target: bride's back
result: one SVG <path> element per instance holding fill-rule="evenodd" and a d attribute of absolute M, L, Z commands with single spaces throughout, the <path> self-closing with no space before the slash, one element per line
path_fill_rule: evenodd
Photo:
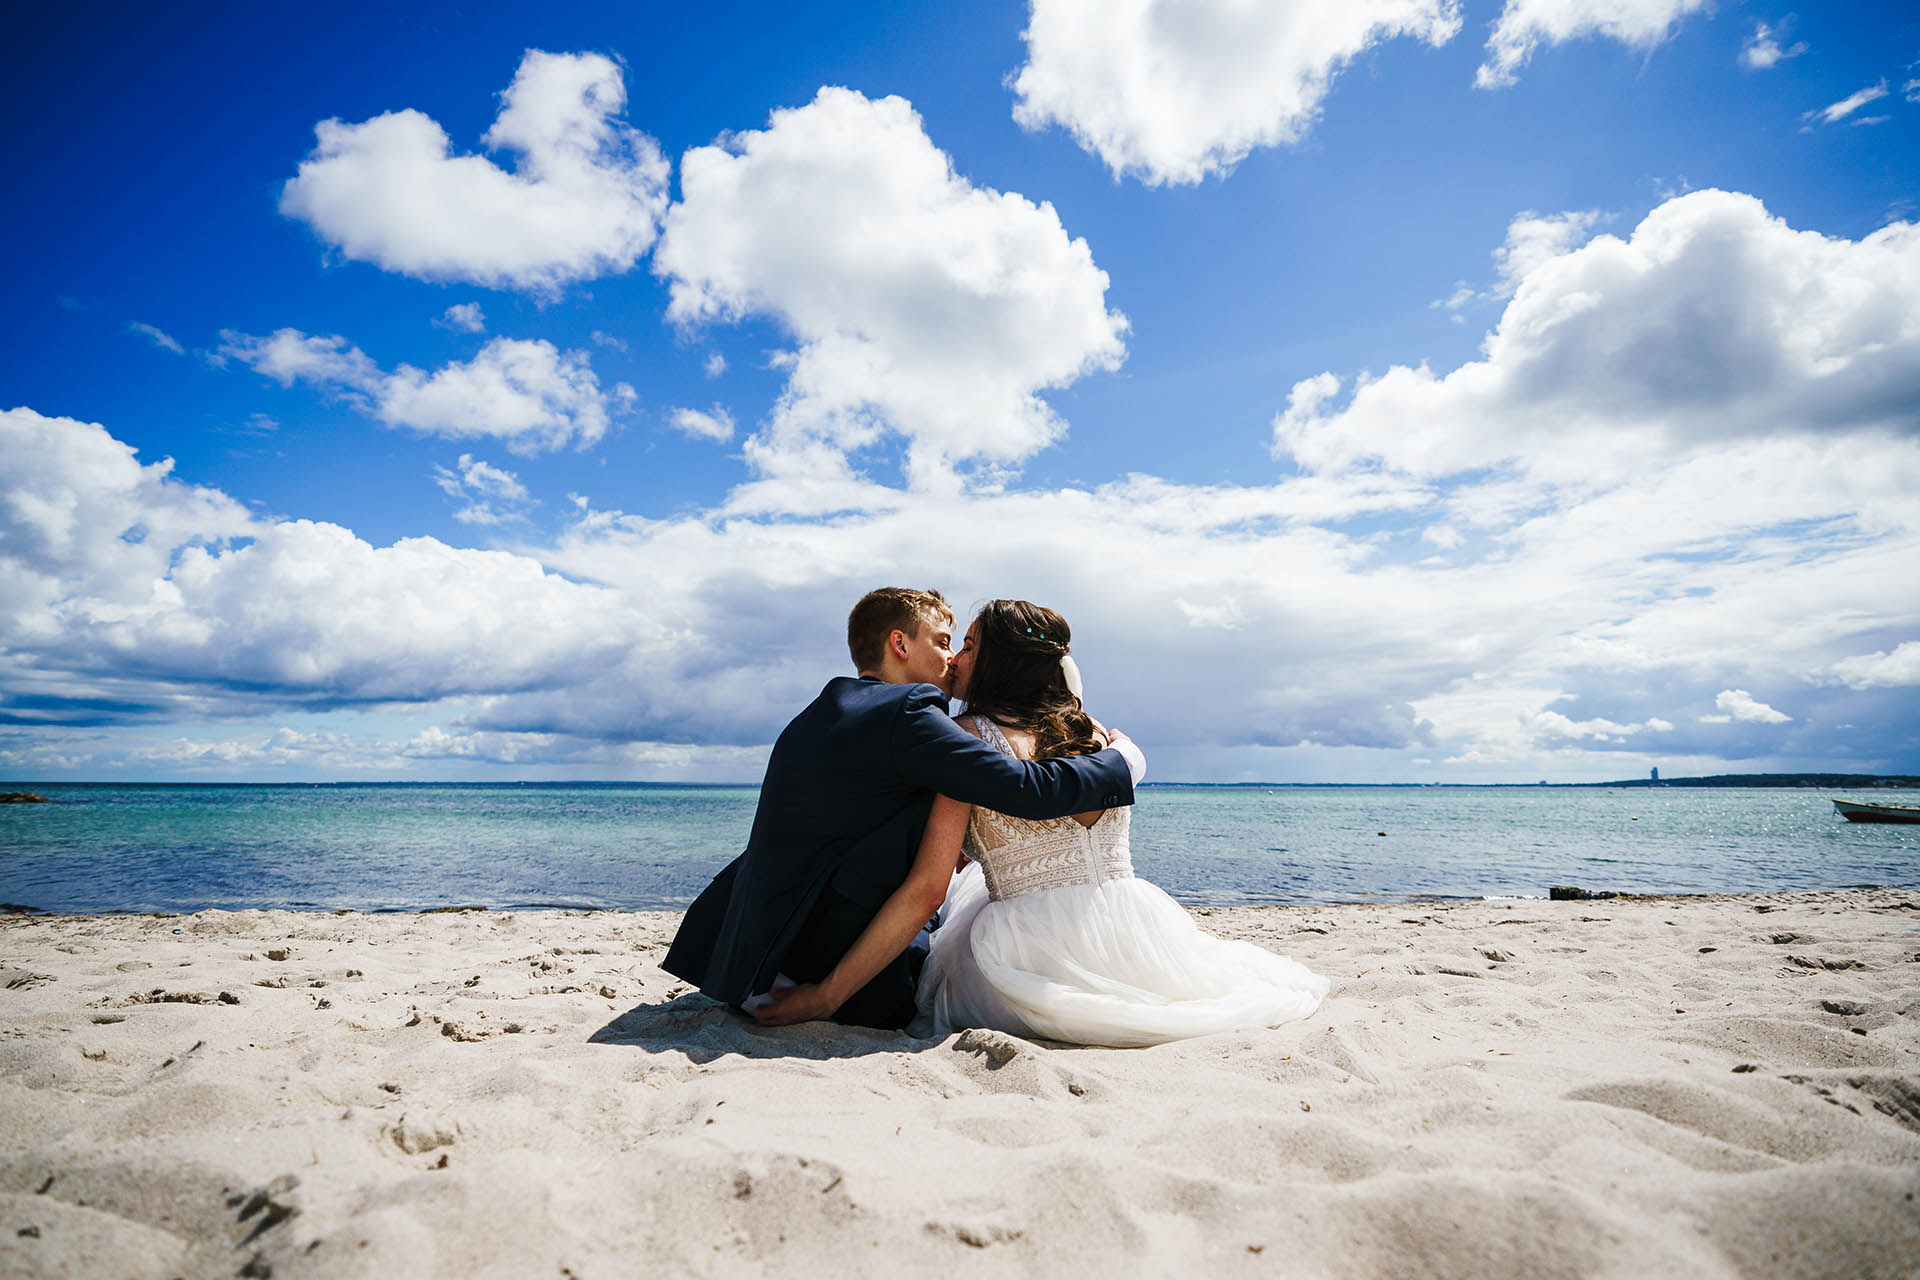
<path fill-rule="evenodd" d="M 1133 875 L 1130 853 L 1130 806 L 1043 821 L 1031 821 L 977 806 L 972 816 L 964 846 L 968 856 L 981 864 L 992 899 L 1001 900 L 1041 890 L 1080 884 L 1095 885 Z M 966 715 L 957 722 L 998 749 L 1023 759 L 1031 758 L 1034 736 L 1030 731 L 1005 728 L 987 717 Z"/>

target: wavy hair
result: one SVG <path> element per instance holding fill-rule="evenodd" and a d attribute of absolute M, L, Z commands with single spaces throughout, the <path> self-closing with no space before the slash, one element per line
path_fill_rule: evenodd
<path fill-rule="evenodd" d="M 991 600 L 975 616 L 981 628 L 966 698 L 968 712 L 987 716 L 1003 726 L 1031 731 L 1035 736 L 1035 759 L 1094 753 L 1107 745 L 1079 700 L 1068 688 L 1059 660 L 1070 651 L 1071 632 L 1064 618 L 1052 610 L 1027 601 Z"/>

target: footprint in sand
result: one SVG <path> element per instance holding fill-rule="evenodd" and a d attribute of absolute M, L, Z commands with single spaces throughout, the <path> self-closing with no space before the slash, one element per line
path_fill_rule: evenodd
<path fill-rule="evenodd" d="M 407 1155 L 418 1155 L 452 1145 L 459 1139 L 460 1127 L 456 1122 L 430 1112 L 418 1111 L 403 1114 L 398 1121 L 381 1127 L 381 1136 Z"/>
<path fill-rule="evenodd" d="M 995 1093 L 1019 1093 L 1038 1098 L 1086 1098 L 1093 1092 L 1088 1083 L 1050 1061 L 1051 1052 L 1036 1044 L 1001 1031 L 975 1027 L 958 1034 L 951 1043 L 952 1052 L 965 1063 L 965 1074 L 975 1083 Z"/>

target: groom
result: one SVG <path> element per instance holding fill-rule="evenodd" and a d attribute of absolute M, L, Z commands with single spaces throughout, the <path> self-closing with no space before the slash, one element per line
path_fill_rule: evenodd
<path fill-rule="evenodd" d="M 861 598 L 848 619 L 848 645 L 858 677 L 837 677 L 782 731 L 771 753 L 747 847 L 689 906 L 662 967 L 713 998 L 736 1006 L 768 991 L 779 977 L 802 984 L 821 981 L 850 948 L 912 867 L 934 795 L 939 793 L 1034 821 L 1132 803 L 1131 742 L 1092 754 L 1031 763 L 1020 761 L 971 736 L 948 717 L 954 616 L 940 592 L 883 587 Z M 903 952 L 837 1009 L 836 1022 L 897 1029 L 913 1018 L 915 991 L 925 943 Z"/>

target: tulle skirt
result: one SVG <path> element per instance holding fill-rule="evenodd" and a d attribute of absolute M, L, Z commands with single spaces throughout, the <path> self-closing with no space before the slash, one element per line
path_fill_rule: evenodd
<path fill-rule="evenodd" d="M 1329 981 L 1296 962 L 1246 942 L 1217 939 L 1201 931 L 1183 908 L 1155 885 L 1127 876 L 1096 885 L 1073 885 L 991 902 L 980 867 L 971 863 L 953 882 L 920 982 L 918 997 L 923 1024 L 937 1036 L 965 1027 L 989 1027 L 1025 1036 L 1089 1045 L 1136 1047 L 1229 1030 L 1267 1027 L 1311 1016 L 1329 989 Z"/>

